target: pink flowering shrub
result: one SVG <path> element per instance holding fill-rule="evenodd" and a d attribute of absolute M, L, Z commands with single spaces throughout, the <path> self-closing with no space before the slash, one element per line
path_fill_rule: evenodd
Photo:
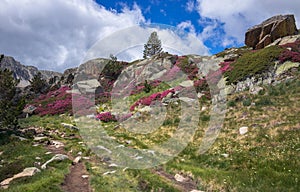
<path fill-rule="evenodd" d="M 99 119 L 100 121 L 107 122 L 117 121 L 117 119 L 110 113 L 112 112 L 105 112 L 101 113 L 97 115 L 96 114 L 96 119 Z"/>
<path fill-rule="evenodd" d="M 188 76 L 188 78 L 192 80 L 196 78 L 198 73 L 198 68 L 196 64 L 194 63 L 189 64 L 191 63 L 189 63 L 188 58 L 187 56 L 179 56 L 175 64 L 178 67 Z"/>
<path fill-rule="evenodd" d="M 300 62 L 300 40 L 298 40 L 292 43 L 288 43 L 281 46 L 281 47 L 285 48 L 289 48 L 291 50 L 286 49 L 281 53 L 278 59 L 279 59 L 280 63 L 284 63 L 285 61 Z"/>
<path fill-rule="evenodd" d="M 116 122 L 114 121 L 122 122 L 130 118 L 133 115 L 130 113 L 126 114 L 112 115 L 111 112 L 102 112 L 104 113 L 100 113 L 96 115 L 96 119 L 97 119 L 104 122 Z"/>
<path fill-rule="evenodd" d="M 279 59 L 280 63 L 284 63 L 285 61 L 300 62 L 300 53 L 298 52 L 287 50 L 285 50 L 280 54 Z"/>
<path fill-rule="evenodd" d="M 135 107 L 139 106 L 140 105 L 148 106 L 151 105 L 152 102 L 156 100 L 161 100 L 165 97 L 170 93 L 175 93 L 174 89 L 169 89 L 171 90 L 166 90 L 160 93 L 161 92 L 155 93 L 147 97 L 142 98 L 140 99 L 136 102 L 130 107 L 130 111 L 134 111 Z"/>
<path fill-rule="evenodd" d="M 235 61 L 233 60 L 225 60 L 225 61 L 219 64 L 221 72 L 222 72 L 222 74 L 228 71 L 230 71 L 234 68 L 230 65 Z"/>
<path fill-rule="evenodd" d="M 300 52 L 300 40 L 298 40 L 292 43 L 288 43 L 283 45 L 281 45 L 281 47 L 286 48 L 291 48 L 291 51 L 298 52 Z"/>
<path fill-rule="evenodd" d="M 47 115 L 51 115 L 67 113 L 72 114 L 72 109 L 79 113 L 83 114 L 87 114 L 88 110 L 90 115 L 90 111 L 88 109 L 94 105 L 92 101 L 88 98 L 80 95 L 74 95 L 73 94 L 74 98 L 72 98 L 72 94 L 66 92 L 72 89 L 67 86 L 64 86 L 60 88 L 59 89 L 48 92 L 47 94 L 41 95 L 30 104 L 33 105 L 38 108 L 35 111 L 35 113 L 41 116 Z"/>
<path fill-rule="evenodd" d="M 33 101 L 32 105 L 33 105 L 38 108 L 35 111 L 35 113 L 42 116 L 45 115 L 51 115 L 65 113 L 71 113 L 72 105 L 72 98 L 71 94 L 67 94 L 66 91 L 71 89 L 67 86 L 63 86 L 57 90 L 51 91 L 46 94 L 40 95 L 38 98 Z"/>

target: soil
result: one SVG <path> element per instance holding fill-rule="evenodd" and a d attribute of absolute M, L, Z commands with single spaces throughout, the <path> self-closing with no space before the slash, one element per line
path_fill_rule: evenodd
<path fill-rule="evenodd" d="M 82 162 L 79 163 L 71 166 L 70 171 L 70 172 L 65 178 L 65 180 L 63 184 L 62 185 L 62 189 L 67 192 L 91 192 L 91 189 L 89 185 L 89 179 L 87 178 L 82 178 L 82 175 L 88 175 L 88 174 L 84 165 Z"/>
<path fill-rule="evenodd" d="M 64 177 L 66 178 L 61 186 L 62 190 L 66 192 L 91 192 L 91 188 L 89 184 L 89 178 L 83 178 L 82 175 L 89 175 L 84 164 L 85 163 L 80 162 L 76 164 L 71 166 L 70 169 L 70 173 Z M 47 147 L 48 151 L 52 152 L 54 154 L 63 154 L 68 155 L 71 160 L 75 159 L 61 147 L 57 148 L 53 146 L 49 145 Z"/>

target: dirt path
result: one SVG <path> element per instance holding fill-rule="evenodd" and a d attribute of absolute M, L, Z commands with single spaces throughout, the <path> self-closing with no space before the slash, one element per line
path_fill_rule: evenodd
<path fill-rule="evenodd" d="M 79 163 L 75 165 L 74 165 L 70 168 L 70 172 L 65 178 L 65 180 L 63 184 L 62 185 L 62 189 L 67 192 L 91 192 L 91 190 L 89 184 L 89 179 L 87 178 L 83 178 L 82 175 L 86 175 L 88 174 L 85 167 L 83 163 Z"/>
<path fill-rule="evenodd" d="M 71 166 L 70 168 L 70 172 L 69 174 L 65 176 L 64 182 L 61 186 L 63 191 L 68 192 L 91 192 L 91 188 L 89 184 L 89 178 L 84 178 L 81 176 L 85 175 L 89 175 L 84 164 L 85 163 L 80 162 L 76 164 Z M 56 148 L 56 147 L 49 145 L 47 147 L 48 151 L 52 152 L 54 154 L 63 154 L 68 155 L 68 157 L 72 160 L 75 158 L 73 157 L 63 149 L 63 147 Z"/>

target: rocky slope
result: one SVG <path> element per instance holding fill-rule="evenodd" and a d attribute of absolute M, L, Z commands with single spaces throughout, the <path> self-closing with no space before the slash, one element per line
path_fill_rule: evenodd
<path fill-rule="evenodd" d="M 8 69 L 14 72 L 14 76 L 16 79 L 20 79 L 19 87 L 24 87 L 30 84 L 29 81 L 30 80 L 34 77 L 34 75 L 38 73 L 38 72 L 41 72 L 44 78 L 44 79 L 48 80 L 53 77 L 55 76 L 60 77 L 62 74 L 58 72 L 42 70 L 40 71 L 36 67 L 32 66 L 27 66 L 23 65 L 19 62 L 14 59 L 13 57 L 1 55 L 0 65 L 0 69 Z"/>

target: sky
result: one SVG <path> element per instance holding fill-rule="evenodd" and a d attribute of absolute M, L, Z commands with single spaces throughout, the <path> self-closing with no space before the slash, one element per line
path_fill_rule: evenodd
<path fill-rule="evenodd" d="M 13 57 L 23 64 L 35 66 L 41 69 L 51 70 L 63 72 L 67 68 L 76 67 L 88 58 L 99 57 L 108 57 L 110 53 L 116 55 L 118 59 L 130 61 L 141 58 L 143 46 L 152 31 L 157 31 L 163 45 L 164 50 L 176 54 L 187 54 L 210 55 L 221 51 L 229 47 L 238 47 L 244 45 L 244 38 L 246 30 L 252 26 L 260 23 L 269 17 L 279 14 L 295 14 L 297 25 L 300 29 L 300 1 L 296 0 L 189 0 L 152 0 L 148 1 L 140 0 L 119 0 L 115 1 L 109 0 L 2 0 L 0 8 L 0 53 Z"/>

